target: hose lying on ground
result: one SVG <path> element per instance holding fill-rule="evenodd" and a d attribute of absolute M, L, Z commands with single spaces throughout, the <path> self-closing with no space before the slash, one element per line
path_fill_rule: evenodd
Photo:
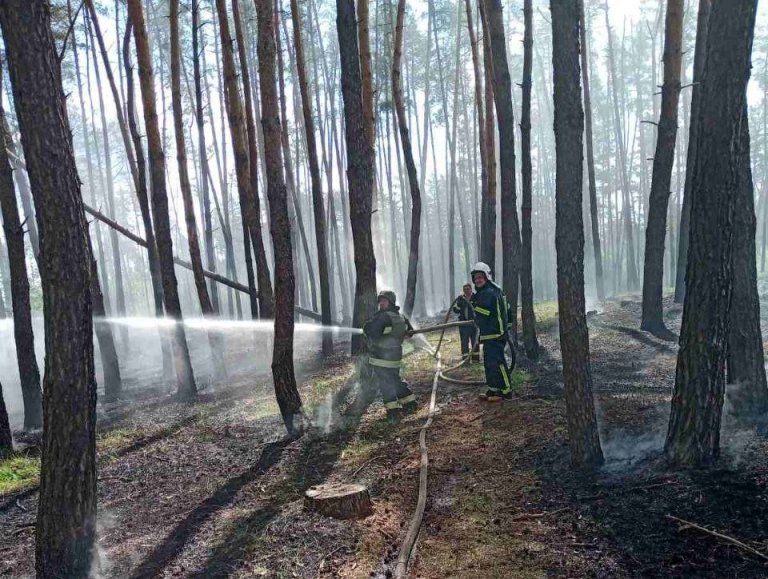
<path fill-rule="evenodd" d="M 400 550 L 394 573 L 396 579 L 406 577 L 408 567 L 422 523 L 426 504 L 427 492 L 428 464 L 428 451 L 426 441 L 426 432 L 434 418 L 436 403 L 437 387 L 439 380 L 462 385 L 477 386 L 485 384 L 485 381 L 469 381 L 446 377 L 444 373 L 457 369 L 463 365 L 470 359 L 471 353 L 463 356 L 460 363 L 445 370 L 442 369 L 442 360 L 440 354 L 443 336 L 441 332 L 441 337 L 436 349 L 431 353 L 436 359 L 436 369 L 433 380 L 430 400 L 428 417 L 421 429 L 419 434 L 420 456 L 419 491 L 416 508 L 405 536 L 401 544 Z M 432 348 L 426 341 L 420 347 L 429 352 Z"/>

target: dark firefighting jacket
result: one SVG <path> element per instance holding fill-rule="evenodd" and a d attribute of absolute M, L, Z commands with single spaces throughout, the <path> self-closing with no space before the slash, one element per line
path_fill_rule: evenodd
<path fill-rule="evenodd" d="M 490 280 L 481 288 L 477 289 L 472 301 L 475 313 L 475 323 L 479 330 L 479 338 L 481 342 L 495 339 L 506 338 L 510 323 L 506 297 L 502 289 Z"/>
<path fill-rule="evenodd" d="M 399 368 L 403 357 L 403 342 L 409 332 L 412 328 L 410 323 L 400 312 L 398 306 L 393 306 L 386 310 L 379 311 L 363 325 L 363 332 L 367 339 L 368 351 L 369 356 L 368 363 L 373 366 L 388 368 Z"/>

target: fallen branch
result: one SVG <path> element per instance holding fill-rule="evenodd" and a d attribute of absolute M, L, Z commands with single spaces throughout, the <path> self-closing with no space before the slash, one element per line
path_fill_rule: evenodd
<path fill-rule="evenodd" d="M 512 517 L 510 521 L 518 521 L 532 519 L 538 519 L 543 518 L 547 516 L 554 515 L 571 509 L 571 507 L 566 507 L 558 509 L 552 511 L 537 513 L 523 513 Z"/>
<path fill-rule="evenodd" d="M 360 471 L 361 471 L 367 466 L 372 463 L 378 460 L 387 457 L 384 455 L 378 455 L 366 461 L 352 474 L 352 478 L 355 478 Z"/>
<path fill-rule="evenodd" d="M 667 514 L 666 518 L 677 522 L 681 524 L 679 531 L 691 528 L 710 535 L 733 545 L 768 562 L 768 556 L 761 552 L 730 536 L 714 531 L 705 528 L 695 523 Z"/>

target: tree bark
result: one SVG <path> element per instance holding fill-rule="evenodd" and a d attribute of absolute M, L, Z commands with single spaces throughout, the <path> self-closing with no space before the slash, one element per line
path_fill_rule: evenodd
<path fill-rule="evenodd" d="M 36 571 L 40 577 L 87 576 L 92 570 L 96 529 L 96 462 L 95 441 L 96 399 L 88 237 L 57 51 L 50 25 L 50 7 L 43 0 L 9 0 L 0 4 L 0 23 L 5 45 L 16 108 L 40 233 L 41 252 L 40 266 L 45 324 L 44 423 L 40 487 L 36 533 Z"/>
<path fill-rule="evenodd" d="M 171 66 L 171 96 L 180 191 L 182 196 L 190 259 L 198 299 L 203 317 L 212 317 L 214 312 L 204 275 L 191 187 L 188 172 L 186 146 L 184 131 L 181 85 L 181 60 L 179 30 L 179 0 L 170 0 L 170 44 Z M 227 374 L 224 358 L 222 335 L 210 329 L 207 333 L 212 357 L 215 379 L 226 379 Z"/>
<path fill-rule="evenodd" d="M 286 428 L 291 436 L 302 432 L 302 403 L 297 389 L 294 371 L 293 356 L 295 283 L 286 185 L 284 181 L 281 148 L 281 131 L 276 79 L 276 32 L 273 0 L 256 0 L 256 8 L 258 28 L 258 51 L 261 106 L 261 119 L 264 138 L 264 156 L 266 164 L 267 193 L 269 201 L 270 226 L 275 258 L 275 313 L 272 370 L 276 396 Z"/>
<path fill-rule="evenodd" d="M 258 187 L 255 125 L 253 131 L 249 131 L 243 116 L 243 105 L 240 98 L 234 61 L 233 42 L 229 27 L 226 5 L 226 0 L 216 0 L 216 4 L 220 28 L 226 107 L 235 159 L 236 176 L 242 215 L 254 252 L 259 300 L 259 317 L 271 318 L 274 316 L 274 296 L 262 233 L 257 187 Z M 250 83 L 243 83 L 247 89 L 250 96 Z M 241 67 L 245 74 L 246 63 Z"/>
<path fill-rule="evenodd" d="M 13 440 L 6 406 L 3 394 L 2 384 L 0 384 L 0 459 L 4 458 L 13 452 Z"/>
<path fill-rule="evenodd" d="M 376 259 L 374 253 L 371 225 L 372 206 L 375 174 L 374 166 L 375 160 L 374 150 L 366 130 L 365 110 L 363 104 L 360 58 L 358 49 L 357 24 L 354 0 L 336 0 L 337 10 L 337 30 L 341 63 L 341 81 L 344 106 L 344 124 L 346 143 L 348 187 L 356 273 L 355 298 L 353 309 L 353 325 L 358 328 L 374 313 L 376 305 Z M 362 352 L 363 342 L 362 336 L 352 336 L 352 353 Z"/>
<path fill-rule="evenodd" d="M 166 163 L 159 128 L 151 56 L 141 0 L 128 0 L 128 9 L 130 16 L 135 40 L 149 157 L 152 210 L 163 287 L 164 301 L 166 315 L 176 321 L 172 330 L 172 343 L 179 397 L 186 399 L 194 398 L 197 391 L 187 343 L 173 262 L 173 244 L 171 234 L 165 176 L 166 172 Z"/>
<path fill-rule="evenodd" d="M 518 298 L 520 258 L 520 232 L 516 204 L 515 161 L 514 133 L 515 129 L 511 85 L 507 56 L 501 0 L 482 0 L 485 4 L 486 15 L 493 67 L 493 81 L 496 111 L 498 118 L 500 157 L 502 252 L 503 283 L 510 310 L 514 313 L 512 333 L 516 337 L 516 322 Z"/>
<path fill-rule="evenodd" d="M 392 90 L 405 163 L 407 172 L 412 205 L 411 214 L 409 256 L 404 309 L 406 316 L 410 316 L 414 308 L 416 294 L 420 235 L 421 213 L 421 194 L 407 121 L 401 83 L 401 67 L 403 40 L 403 28 L 406 0 L 398 0 L 392 70 Z"/>
<path fill-rule="evenodd" d="M 603 461 L 593 400 L 589 353 L 589 340 L 585 309 L 583 266 L 583 250 L 584 242 L 582 201 L 583 179 L 583 113 L 581 99 L 579 56 L 579 38 L 580 0 L 551 0 L 553 51 L 553 74 L 555 117 L 554 122 L 556 154 L 556 234 L 559 328 L 565 388 L 566 410 L 572 462 L 579 467 L 593 467 Z"/>
<path fill-rule="evenodd" d="M 596 288 L 598 300 L 602 302 L 605 298 L 602 248 L 600 237 L 595 168 L 593 140 L 592 111 L 588 59 L 589 53 L 584 4 L 582 0 L 580 13 L 581 61 L 585 118 L 585 130 L 587 162 L 592 241 L 595 266 Z"/>
<path fill-rule="evenodd" d="M 199 48 L 199 35 L 203 34 L 199 20 L 199 8 L 200 0 L 192 0 L 191 6 L 192 18 L 192 50 L 195 99 L 195 117 L 198 140 L 200 169 L 201 175 L 199 186 L 201 191 L 202 203 L 202 210 L 207 268 L 209 271 L 216 272 L 216 260 L 213 236 L 213 228 L 211 210 L 209 186 L 208 182 L 210 170 L 208 163 L 205 130 L 205 123 L 203 113 L 202 88 Z M 211 301 L 214 312 L 219 313 L 220 307 L 218 289 L 215 283 L 211 283 L 210 288 Z"/>
<path fill-rule="evenodd" d="M 733 239 L 736 192 L 745 177 L 739 169 L 743 160 L 742 132 L 745 128 L 746 88 L 750 72 L 750 60 L 755 24 L 756 0 L 735 0 L 713 3 L 709 21 L 705 72 L 702 83 L 697 150 L 691 194 L 690 258 L 687 265 L 687 285 L 677 365 L 677 372 L 665 450 L 673 465 L 694 466 L 713 462 L 719 455 L 720 429 L 724 393 L 726 353 L 730 327 L 730 308 L 733 289 Z"/>
<path fill-rule="evenodd" d="M 727 373 L 729 406 L 734 417 L 745 423 L 755 423 L 760 426 L 765 424 L 768 411 L 768 384 L 766 380 L 765 361 L 761 324 L 759 295 L 757 286 L 756 223 L 747 110 L 745 105 L 742 122 L 738 187 L 734 192 L 733 240 L 732 261 L 733 291 L 730 314 L 730 328 L 727 345 Z"/>
<path fill-rule="evenodd" d="M 487 191 L 481 202 L 481 259 L 495 271 L 496 257 L 496 227 L 497 171 L 496 148 L 496 127 L 494 109 L 493 65 L 487 19 L 483 0 L 477 0 L 483 26 L 483 49 L 485 80 L 485 144 L 487 165 L 488 185 Z"/>
<path fill-rule="evenodd" d="M 668 0 L 665 29 L 664 59 L 664 83 L 662 87 L 662 98 L 652 176 L 645 244 L 645 260 L 643 285 L 641 329 L 655 333 L 666 332 L 663 316 L 662 298 L 664 259 L 668 207 L 677 133 L 678 109 L 681 81 L 683 10 L 683 0 Z"/>
<path fill-rule="evenodd" d="M 37 429 L 43 427 L 42 404 L 42 396 L 39 369 L 35 353 L 34 338 L 31 313 L 29 280 L 27 275 L 24 241 L 24 231 L 18 209 L 11 165 L 8 154 L 10 137 L 6 130 L 7 125 L 1 98 L 0 101 L 0 173 L 0 208 L 3 220 L 3 229 L 7 246 L 10 281 L 10 300 L 12 308 L 15 346 L 24 408 L 24 430 Z"/>
<path fill-rule="evenodd" d="M 370 47 L 369 0 L 357 0 L 357 27 L 359 55 L 359 62 L 361 81 L 361 92 L 363 107 L 363 118 L 365 131 L 370 142 L 369 147 L 375 151 L 375 120 L 372 67 L 372 61 Z"/>
<path fill-rule="evenodd" d="M 524 0 L 524 18 L 525 26 L 523 44 L 524 50 L 521 123 L 522 183 L 522 204 L 521 208 L 522 226 L 522 258 L 520 272 L 521 304 L 521 317 L 524 349 L 528 358 L 534 360 L 538 358 L 539 346 L 536 334 L 533 300 L 532 213 L 532 172 L 531 149 L 531 108 L 533 28 L 531 0 Z"/>
<path fill-rule="evenodd" d="M 328 248 L 322 186 L 315 134 L 315 129 L 306 68 L 300 14 L 298 0 L 291 0 L 291 11 L 293 23 L 293 34 L 297 72 L 300 91 L 305 135 L 311 182 L 317 253 L 321 300 L 322 323 L 327 326 L 331 324 L 331 297 L 328 262 Z M 333 337 L 331 332 L 323 332 L 322 343 L 323 354 L 327 356 L 333 353 Z"/>
<path fill-rule="evenodd" d="M 699 0 L 697 22 L 696 39 L 694 53 L 694 64 L 693 83 L 691 101 L 691 113 L 688 140 L 685 180 L 680 222 L 675 290 L 675 303 L 683 303 L 685 296 L 686 276 L 689 246 L 690 228 L 691 196 L 693 177 L 693 171 L 696 161 L 700 107 L 707 41 L 708 23 L 712 0 Z"/>

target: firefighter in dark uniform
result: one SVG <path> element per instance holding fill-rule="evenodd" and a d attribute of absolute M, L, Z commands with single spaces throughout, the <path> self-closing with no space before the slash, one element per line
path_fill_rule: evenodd
<path fill-rule="evenodd" d="M 479 340 L 483 347 L 484 366 L 488 388 L 484 397 L 491 402 L 496 402 L 509 397 L 511 393 L 511 371 L 505 357 L 505 347 L 508 341 L 509 315 L 506 298 L 502 289 L 492 281 L 490 268 L 487 264 L 480 262 L 473 267 L 471 275 L 476 291 L 472 303 L 475 314 L 475 323 L 479 331 Z"/>
<path fill-rule="evenodd" d="M 403 342 L 413 329 L 409 321 L 400 312 L 396 302 L 396 294 L 391 291 L 381 291 L 378 295 L 378 312 L 364 324 L 363 329 L 368 345 L 368 363 L 373 383 L 380 390 L 387 413 L 387 419 L 391 422 L 397 421 L 406 413 L 416 410 L 417 406 L 416 398 L 406 382 L 401 379 L 400 372 L 403 350 Z"/>
<path fill-rule="evenodd" d="M 463 357 L 469 357 L 469 362 L 479 360 L 479 345 L 477 342 L 477 328 L 473 325 L 459 327 L 461 347 L 461 352 Z M 467 321 L 475 319 L 475 313 L 471 303 L 474 296 L 471 283 L 463 285 L 463 293 L 455 299 L 452 311 L 458 314 L 459 321 Z"/>

